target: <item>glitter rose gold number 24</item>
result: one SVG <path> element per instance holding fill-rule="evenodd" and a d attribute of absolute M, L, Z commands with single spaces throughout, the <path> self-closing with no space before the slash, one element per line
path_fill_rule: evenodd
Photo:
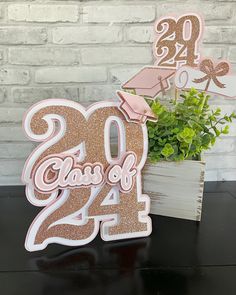
<path fill-rule="evenodd" d="M 158 38 L 156 42 L 155 47 L 154 53 L 157 58 L 156 66 L 164 67 L 173 68 L 175 69 L 184 64 L 191 66 L 196 66 L 199 58 L 199 55 L 197 51 L 197 43 L 201 36 L 201 20 L 198 15 L 185 15 L 176 20 L 174 17 L 171 17 L 162 19 L 157 23 L 156 27 L 156 31 L 158 35 Z"/>
<path fill-rule="evenodd" d="M 149 235 L 151 230 L 151 222 L 148 216 L 149 199 L 141 193 L 141 170 L 145 162 L 147 150 L 144 144 L 144 136 L 146 136 L 146 126 L 128 122 L 118 108 L 118 103 L 112 102 L 103 102 L 93 105 L 87 110 L 77 103 L 65 100 L 47 100 L 32 107 L 24 121 L 25 131 L 31 139 L 43 142 L 32 154 L 26 164 L 23 175 L 23 180 L 26 184 L 26 193 L 30 202 L 38 206 L 46 206 L 35 219 L 28 232 L 25 245 L 29 251 L 41 250 L 51 243 L 58 243 L 73 246 L 83 245 L 94 239 L 100 228 L 102 239 L 111 240 Z M 136 159 L 134 168 L 136 173 L 132 178 L 133 183 L 127 193 L 117 184 L 107 181 L 105 173 L 102 185 L 96 186 L 68 188 L 59 188 L 51 193 L 34 190 L 33 179 L 35 170 L 40 163 L 46 157 L 59 154 L 64 156 L 72 154 L 80 165 L 87 163 L 100 163 L 105 171 L 114 170 L 122 166 L 127 155 Z M 110 150 L 110 131 L 112 124 L 116 124 L 119 136 L 118 154 L 116 158 L 112 157 Z M 51 169 L 48 174 L 49 179 L 55 179 L 57 173 Z"/>

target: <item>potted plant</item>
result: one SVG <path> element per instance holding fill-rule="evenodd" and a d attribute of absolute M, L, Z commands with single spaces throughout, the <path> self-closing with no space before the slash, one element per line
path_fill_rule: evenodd
<path fill-rule="evenodd" d="M 158 116 L 158 122 L 147 122 L 149 141 L 148 161 L 143 171 L 144 175 L 144 191 L 151 197 L 151 213 L 168 216 L 177 217 L 199 221 L 201 217 L 202 202 L 204 181 L 205 162 L 201 160 L 201 153 L 205 150 L 210 149 L 221 134 L 227 134 L 229 130 L 228 124 L 236 117 L 234 113 L 227 115 L 222 115 L 219 107 L 215 111 L 211 110 L 208 102 L 210 97 L 205 93 L 192 89 L 181 94 L 179 98 L 171 101 L 168 106 L 164 105 L 157 99 L 153 101 L 148 100 L 153 112 Z"/>

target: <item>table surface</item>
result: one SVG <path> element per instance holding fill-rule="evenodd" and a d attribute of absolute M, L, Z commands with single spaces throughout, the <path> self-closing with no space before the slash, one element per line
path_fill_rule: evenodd
<path fill-rule="evenodd" d="M 0 249 L 0 295 L 39 295 L 69 294 L 124 295 L 128 294 L 183 295 L 187 294 L 210 295 L 236 295 L 236 182 L 210 182 L 205 184 L 202 220 L 200 223 L 172 218 L 151 215 L 153 223 L 153 231 L 150 237 L 112 242 L 103 242 L 99 236 L 91 243 L 85 246 L 73 248 L 57 245 L 50 245 L 43 251 L 29 253 L 24 248 L 25 235 L 32 220 L 40 209 L 31 205 L 24 196 L 24 187 L 0 187 L 0 228 L 1 232 Z"/>

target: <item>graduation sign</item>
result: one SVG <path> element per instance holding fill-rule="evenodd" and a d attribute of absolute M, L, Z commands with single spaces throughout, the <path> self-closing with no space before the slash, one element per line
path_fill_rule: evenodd
<path fill-rule="evenodd" d="M 115 102 L 99 102 L 86 109 L 78 103 L 62 99 L 49 99 L 36 104 L 26 113 L 23 124 L 26 133 L 30 140 L 40 142 L 39 146 L 35 149 L 26 162 L 23 173 L 22 178 L 26 186 L 26 196 L 33 205 L 45 207 L 34 220 L 28 231 L 25 243 L 26 249 L 30 251 L 43 250 L 49 243 L 57 243 L 72 246 L 78 246 L 86 244 L 93 240 L 100 230 L 101 238 L 106 241 L 147 236 L 151 233 L 151 220 L 149 216 L 150 204 L 149 196 L 142 194 L 142 179 L 141 172 L 146 160 L 148 148 L 147 130 L 145 123 L 147 119 L 156 120 L 155 116 L 143 98 L 119 92 L 120 99 Z M 110 131 L 112 125 L 116 126 L 119 139 L 117 156 L 111 154 Z M 138 99 L 139 108 L 134 107 L 134 102 Z"/>

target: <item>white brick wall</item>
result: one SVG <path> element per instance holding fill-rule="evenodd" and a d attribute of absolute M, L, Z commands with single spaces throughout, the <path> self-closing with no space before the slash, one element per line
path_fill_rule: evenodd
<path fill-rule="evenodd" d="M 107 75 L 106 68 L 104 67 L 95 67 L 91 66 L 91 67 L 82 66 L 80 67 L 59 67 L 41 68 L 36 70 L 35 73 L 35 81 L 38 83 L 70 83 L 91 82 L 103 82 L 107 80 Z"/>
<path fill-rule="evenodd" d="M 83 22 L 86 23 L 140 23 L 151 22 L 155 20 L 155 5 L 149 5 L 146 0 L 145 4 L 141 3 L 141 4 L 137 2 L 135 5 L 130 5 L 130 2 L 126 1 L 123 1 L 125 5 L 119 4 L 121 5 L 116 5 L 115 0 L 112 5 L 108 2 L 104 2 L 105 5 L 100 4 L 98 5 L 91 5 L 87 4 L 83 9 Z"/>
<path fill-rule="evenodd" d="M 122 41 L 122 26 L 100 26 L 96 25 L 94 26 L 73 26 L 57 27 L 52 29 L 52 39 L 54 44 L 65 44 L 69 45 L 72 44 L 100 44 L 113 43 L 117 43 Z"/>
<path fill-rule="evenodd" d="M 79 49 L 73 48 L 62 47 L 58 48 L 52 47 L 48 48 L 44 47 L 32 47 L 34 48 L 26 47 L 13 47 L 8 49 L 8 63 L 14 65 L 22 65 L 37 66 L 60 65 L 79 65 L 79 57 L 80 53 Z"/>
<path fill-rule="evenodd" d="M 0 29 L 0 35 L 1 45 L 19 45 L 23 44 L 27 45 L 44 44 L 47 42 L 47 31 L 45 28 L 37 27 L 32 27 L 22 26 L 18 27 L 14 26 L 1 26 Z"/>
<path fill-rule="evenodd" d="M 33 148 L 33 144 L 25 137 L 21 127 L 21 120 L 24 112 L 32 103 L 49 98 L 66 98 L 85 103 L 105 99 L 115 98 L 115 92 L 121 84 L 146 64 L 152 64 L 153 21 L 158 17 L 170 13 L 198 12 L 204 15 L 206 26 L 204 36 L 203 54 L 217 58 L 228 58 L 232 63 L 236 72 L 236 0 L 155 0 L 108 0 L 95 1 L 35 0 L 7 0 L 0 2 L 0 184 L 19 184 L 21 172 L 25 158 Z M 230 134 L 221 138 L 213 149 L 205 154 L 207 162 L 207 180 L 236 180 L 236 122 L 230 127 Z M 236 100 L 231 99 L 212 97 L 212 106 L 220 105 L 225 112 L 236 110 Z"/>
<path fill-rule="evenodd" d="M 8 6 L 7 13 L 8 19 L 12 21 L 23 22 L 48 22 L 46 23 L 55 22 L 77 22 L 79 15 L 79 9 L 78 5 L 74 5 L 68 4 L 69 5 L 56 4 L 52 5 L 48 4 L 44 5 L 45 4 L 38 4 L 34 3 L 33 5 L 23 4 L 17 4 L 18 1 L 14 1 L 14 4 Z"/>

